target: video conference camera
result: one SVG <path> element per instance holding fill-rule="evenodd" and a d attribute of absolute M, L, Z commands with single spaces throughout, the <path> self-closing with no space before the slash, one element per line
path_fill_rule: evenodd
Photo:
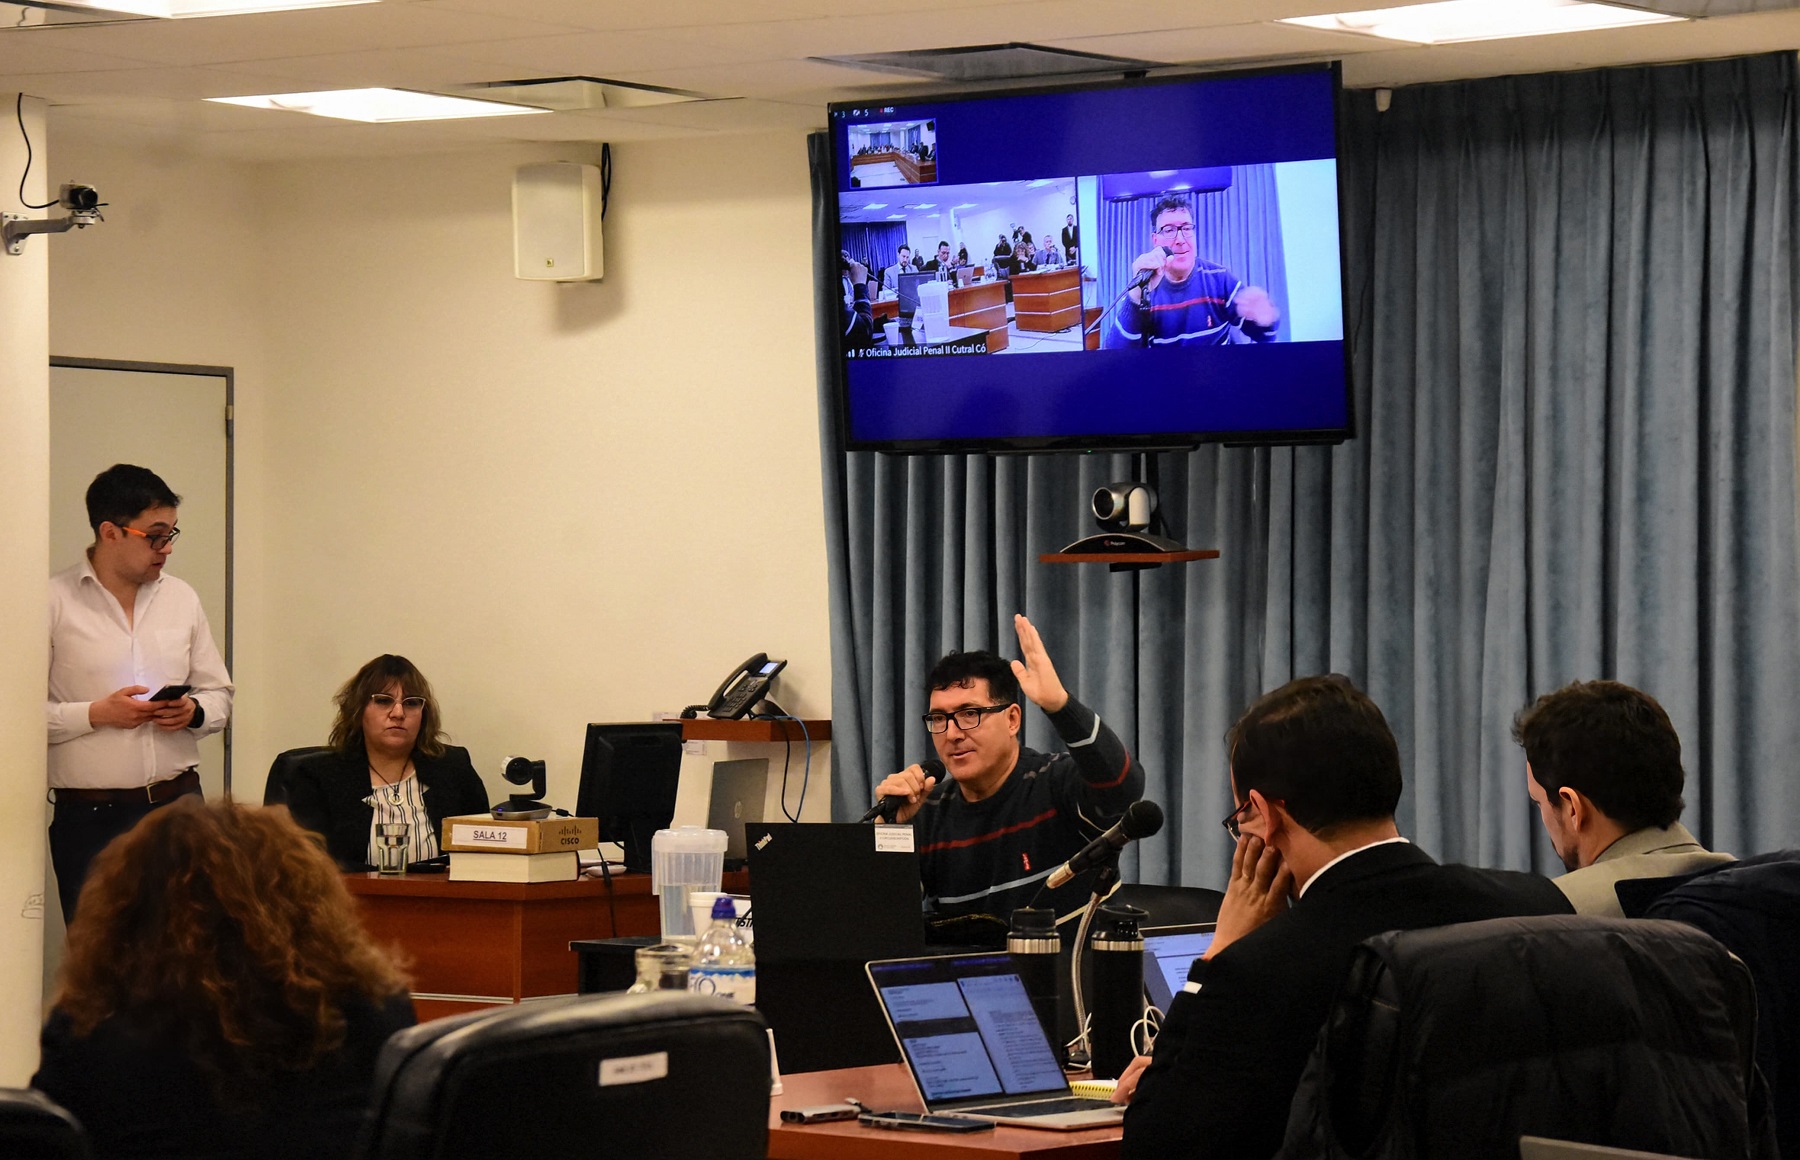
<path fill-rule="evenodd" d="M 506 781 L 516 786 L 527 787 L 526 792 L 510 793 L 508 801 L 493 808 L 491 812 L 497 820 L 537 820 L 549 817 L 554 810 L 542 800 L 547 788 L 546 761 L 510 755 L 503 766 L 503 775 Z"/>
<path fill-rule="evenodd" d="M 1125 481 L 1106 484 L 1095 491 L 1091 503 L 1093 515 L 1104 530 L 1141 532 L 1149 530 L 1157 505 L 1157 498 L 1154 490 L 1144 484 L 1132 481 Z"/>

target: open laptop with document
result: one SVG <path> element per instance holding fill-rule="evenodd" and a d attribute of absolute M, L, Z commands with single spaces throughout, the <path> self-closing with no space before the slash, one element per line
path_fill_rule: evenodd
<path fill-rule="evenodd" d="M 1151 1005 L 1167 1015 L 1174 995 L 1180 993 L 1187 981 L 1191 965 L 1208 950 L 1217 924 L 1207 923 L 1144 928 L 1140 933 L 1144 943 L 1143 962 L 1145 989 Z"/>
<path fill-rule="evenodd" d="M 1060 1130 L 1098 1128 L 1121 1123 L 1126 1109 L 1103 1099 L 1074 1096 L 1009 955 L 1002 953 L 871 961 L 866 970 L 920 1097 L 929 1113 L 968 1116 L 1010 1125 Z"/>

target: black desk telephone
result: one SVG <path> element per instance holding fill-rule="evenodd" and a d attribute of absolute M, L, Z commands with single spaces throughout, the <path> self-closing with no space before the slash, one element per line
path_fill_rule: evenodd
<path fill-rule="evenodd" d="M 786 660 L 771 660 L 765 653 L 757 653 L 747 659 L 724 679 L 706 707 L 707 716 L 717 719 L 740 719 L 748 715 L 755 705 L 766 696 L 775 676 L 786 664 Z"/>

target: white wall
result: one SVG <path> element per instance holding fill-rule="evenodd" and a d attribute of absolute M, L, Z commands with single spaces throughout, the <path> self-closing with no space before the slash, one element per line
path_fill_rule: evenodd
<path fill-rule="evenodd" d="M 585 721 L 637 720 L 705 698 L 728 667 L 757 650 L 790 660 L 777 688 L 784 705 L 803 716 L 829 716 L 829 653 L 811 312 L 809 199 L 804 138 L 798 135 L 633 145 L 615 150 L 604 283 L 555 286 L 511 277 L 510 180 L 515 166 L 534 159 L 591 160 L 566 148 L 503 148 L 471 154 L 254 166 L 221 164 L 84 137 L 59 150 L 54 177 L 91 181 L 113 205 L 105 225 L 57 256 L 51 283 L 53 348 L 59 354 L 232 365 L 238 369 L 237 792 L 256 801 L 274 753 L 324 739 L 332 691 L 361 663 L 382 650 L 410 655 L 434 681 L 449 727 L 497 793 L 503 756 L 517 752 L 549 759 L 552 798 L 572 805 Z M 828 775 L 816 762 L 807 816 L 824 816 Z"/>
<path fill-rule="evenodd" d="M 42 965 L 40 951 L 43 935 L 45 737 L 42 708 L 48 659 L 45 619 L 48 567 L 48 250 L 53 241 L 41 235 L 28 239 L 22 256 L 0 255 L 0 494 L 7 496 L 10 543 L 0 560 L 0 686 L 0 860 L 0 1014 L 0 1086 L 24 1086 L 35 1067 Z M 29 98 L 23 103 L 24 126 L 38 157 L 25 184 L 26 199 L 36 204 L 47 200 L 43 158 L 48 151 L 43 103 Z M 16 124 L 12 133 L 0 133 L 0 174 L 19 175 L 27 162 Z M 0 184 L 0 211 L 43 217 L 19 204 L 19 184 L 10 176 Z M 0 92 L 0 102 L 11 121 L 17 95 Z"/>

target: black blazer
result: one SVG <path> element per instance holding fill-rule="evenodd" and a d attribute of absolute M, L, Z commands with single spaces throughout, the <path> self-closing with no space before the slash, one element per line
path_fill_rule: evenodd
<path fill-rule="evenodd" d="M 1411 844 L 1390 844 L 1362 851 L 1322 873 L 1291 909 L 1209 959 L 1195 962 L 1188 981 L 1201 989 L 1176 995 L 1156 1041 L 1152 1066 L 1144 1074 L 1125 1118 L 1123 1160 L 1230 1157 L 1267 1159 L 1280 1149 L 1290 1104 L 1310 1052 L 1346 974 L 1355 947 L 1364 939 L 1389 930 L 1412 930 L 1499 917 L 1572 913 L 1567 897 L 1549 880 L 1535 875 L 1440 865 Z"/>
<path fill-rule="evenodd" d="M 322 835 L 333 858 L 345 869 L 366 869 L 373 810 L 364 800 L 371 794 L 371 782 L 365 755 L 327 751 L 307 756 L 292 773 L 288 789 L 288 806 L 294 819 L 304 827 Z M 440 835 L 445 817 L 486 812 L 490 804 L 485 787 L 472 765 L 466 748 L 449 746 L 441 757 L 431 758 L 415 751 L 413 761 L 433 830 Z"/>

